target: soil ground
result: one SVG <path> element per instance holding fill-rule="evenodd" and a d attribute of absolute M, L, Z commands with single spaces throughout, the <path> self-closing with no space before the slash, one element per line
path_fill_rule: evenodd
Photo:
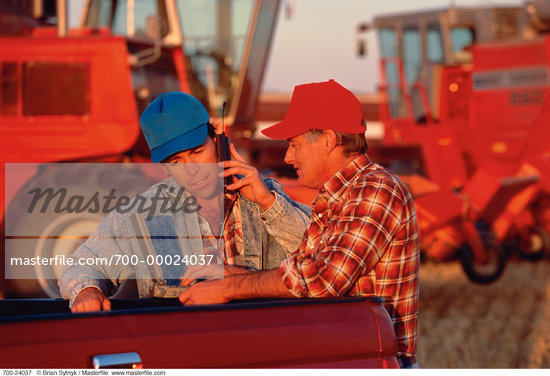
<path fill-rule="evenodd" d="M 550 263 L 548 259 L 536 262 L 523 261 L 518 259 L 511 259 L 500 279 L 491 284 L 481 285 L 470 282 L 463 271 L 459 262 L 437 263 L 428 261 L 421 264 L 420 276 L 418 360 L 421 368 L 550 368 Z"/>

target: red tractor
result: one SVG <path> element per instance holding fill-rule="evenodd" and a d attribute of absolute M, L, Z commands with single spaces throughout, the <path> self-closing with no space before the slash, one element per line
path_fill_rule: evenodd
<path fill-rule="evenodd" d="M 86 189 L 101 189 L 101 177 L 79 173 L 74 165 L 49 165 L 54 162 L 148 162 L 148 148 L 140 136 L 139 117 L 147 105 L 160 93 L 178 90 L 190 93 L 201 100 L 214 118 L 219 118 L 223 102 L 227 102 L 225 124 L 233 126 L 233 137 L 249 137 L 257 96 L 260 89 L 279 5 L 279 0 L 252 1 L 204 0 L 194 1 L 172 0 L 89 0 L 85 2 L 80 28 L 68 30 L 67 25 L 67 1 L 40 1 L 3 1 L 0 7 L 0 178 L 0 209 L 3 214 L 0 260 L 4 263 L 4 240 L 15 241 L 20 229 L 32 236 L 20 252 L 22 256 L 53 257 L 57 254 L 69 254 L 96 226 L 102 217 L 84 218 L 62 214 L 48 222 L 19 223 L 15 214 L 19 200 L 28 185 L 50 184 L 47 180 L 70 176 L 78 177 Z M 34 278 L 26 280 L 7 280 L 6 296 L 58 296 L 56 280 Z M 4 187 L 5 174 L 4 165 L 18 163 L 34 163 L 28 166 L 16 165 L 18 174 L 11 176 Z M 130 187 L 136 182 L 135 171 L 129 168 L 124 178 Z M 75 240 L 61 244 L 56 241 L 67 237 Z M 44 275 L 42 267 L 36 266 L 36 276 Z M 54 168 L 57 172 L 44 174 L 44 170 Z M 0 267 L 4 279 L 4 264 Z"/>
<path fill-rule="evenodd" d="M 414 194 L 421 230 L 421 246 L 426 255 L 442 261 L 459 255 L 467 275 L 473 280 L 482 283 L 490 282 L 499 277 L 504 268 L 507 249 L 517 249 L 519 253 L 531 259 L 538 259 L 550 250 L 550 148 L 546 140 L 550 135 L 550 1 L 535 0 L 522 7 L 456 8 L 376 17 L 372 23 L 378 32 L 381 53 L 380 116 L 386 128 L 382 145 L 372 153 L 399 173 L 409 183 Z M 369 25 L 359 25 L 359 31 L 368 31 Z"/>

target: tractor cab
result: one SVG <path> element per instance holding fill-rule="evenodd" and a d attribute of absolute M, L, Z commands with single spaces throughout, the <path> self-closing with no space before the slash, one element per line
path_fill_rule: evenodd
<path fill-rule="evenodd" d="M 427 255 L 442 261 L 458 255 L 468 276 L 475 281 L 485 283 L 498 278 L 505 264 L 504 248 L 529 249 L 529 257 L 540 257 L 548 248 L 546 232 L 548 205 L 548 179 L 542 171 L 548 171 L 548 147 L 544 140 L 548 139 L 550 76 L 548 54 L 550 46 L 550 0 L 536 0 L 519 7 L 490 7 L 468 8 L 456 7 L 375 17 L 372 24 L 378 33 L 380 48 L 380 117 L 386 129 L 383 143 L 379 150 L 369 151 L 377 160 L 389 166 L 408 182 L 415 197 L 423 249 Z M 360 25 L 358 31 L 368 31 L 369 25 Z"/>
<path fill-rule="evenodd" d="M 220 118 L 223 104 L 227 105 L 228 124 L 251 122 L 255 100 L 261 85 L 261 80 L 278 7 L 278 1 L 256 1 L 202 0 L 194 1 L 172 0 L 88 0 L 85 5 L 81 25 L 82 30 L 106 31 L 126 38 L 128 47 L 129 59 L 132 69 L 132 77 L 139 113 L 160 93 L 176 90 L 181 90 L 189 93 L 201 100 L 213 118 Z M 262 19 L 261 32 L 257 26 Z M 248 123 L 245 128 L 253 128 Z M 241 99 L 244 103 L 239 107 Z"/>
<path fill-rule="evenodd" d="M 387 103 L 386 120 L 408 119 L 418 124 L 436 122 L 441 119 L 441 78 L 443 69 L 447 67 L 470 67 L 472 63 L 472 48 L 474 44 L 507 40 L 518 37 L 527 28 L 523 10 L 518 7 L 494 7 L 490 8 L 454 8 L 387 16 L 375 17 L 373 25 L 378 30 L 381 58 L 382 88 L 386 95 Z M 454 93 L 458 91 L 457 85 L 448 86 L 449 92 Z"/>

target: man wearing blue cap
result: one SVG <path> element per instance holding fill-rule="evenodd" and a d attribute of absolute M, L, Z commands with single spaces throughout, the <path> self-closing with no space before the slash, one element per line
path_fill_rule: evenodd
<path fill-rule="evenodd" d="M 260 178 L 256 169 L 246 163 L 231 144 L 231 153 L 234 160 L 224 162 L 225 172 L 221 172 L 217 162 L 214 128 L 203 105 L 191 95 L 179 91 L 160 95 L 145 109 L 140 121 L 143 133 L 151 150 L 152 162 L 160 162 L 170 177 L 140 195 L 146 199 L 165 199 L 173 202 L 178 189 L 184 188 L 186 197 L 196 199 L 196 210 L 155 217 L 142 222 L 149 228 L 154 250 L 177 257 L 209 255 L 220 256 L 227 265 L 220 276 L 276 267 L 299 244 L 307 223 L 310 212 L 309 207 L 292 201 L 285 193 L 280 184 L 274 180 Z M 171 296 L 177 297 L 183 288 L 177 286 L 183 270 L 162 268 L 162 281 L 152 277 L 145 265 L 87 266 L 72 266 L 66 270 L 59 283 L 62 296 L 70 301 L 73 312 L 110 310 L 110 303 L 107 297 L 117 292 L 121 281 L 136 278 L 139 297 L 157 296 L 158 291 L 172 291 Z M 123 214 L 112 211 L 87 241 L 74 252 L 72 258 L 99 259 L 121 254 L 131 256 L 139 253 L 140 244 L 134 239 L 121 241 L 126 235 L 135 234 L 132 219 L 137 214 L 132 211 Z M 234 176 L 234 182 L 224 188 L 219 175 Z M 206 277 L 212 277 L 212 272 L 203 269 Z M 221 245 L 209 239 L 222 238 Z M 200 268 L 195 268 L 195 273 L 201 273 Z"/>

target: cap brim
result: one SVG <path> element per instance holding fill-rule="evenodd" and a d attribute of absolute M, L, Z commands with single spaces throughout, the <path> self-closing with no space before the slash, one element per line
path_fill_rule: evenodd
<path fill-rule="evenodd" d="M 285 140 L 290 138 L 295 137 L 305 132 L 305 131 L 287 121 L 283 121 L 274 125 L 262 130 L 262 134 L 269 138 L 274 139 L 285 139 Z"/>
<path fill-rule="evenodd" d="M 152 150 L 151 151 L 151 159 L 153 163 L 157 163 L 176 153 L 199 146 L 205 141 L 208 131 L 207 123 L 202 125 L 167 142 Z"/>

